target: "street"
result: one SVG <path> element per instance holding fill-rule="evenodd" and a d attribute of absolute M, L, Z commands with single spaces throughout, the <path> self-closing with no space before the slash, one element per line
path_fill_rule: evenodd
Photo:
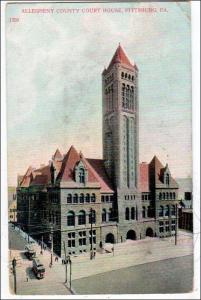
<path fill-rule="evenodd" d="M 144 264 L 123 269 L 120 271 L 113 271 L 79 279 L 73 281 L 73 286 L 75 294 L 129 294 L 174 293 L 186 293 L 192 291 L 193 267 L 193 255 L 165 260 L 157 262 Z"/>
<path fill-rule="evenodd" d="M 174 237 L 161 239 L 157 238 L 147 238 L 143 240 L 132 241 L 128 239 L 126 242 L 113 245 L 115 249 L 114 253 L 102 253 L 97 251 L 95 259 L 91 260 L 88 252 L 78 256 L 71 256 L 72 264 L 72 291 L 69 290 L 69 265 L 68 268 L 68 285 L 64 284 L 65 280 L 65 265 L 62 264 L 61 257 L 56 263 L 55 259 L 56 255 L 53 255 L 53 265 L 50 269 L 50 263 L 51 253 L 48 249 L 43 251 L 43 254 L 40 253 L 41 247 L 36 243 L 32 244 L 38 257 L 45 267 L 45 279 L 37 280 L 32 271 L 32 262 L 26 258 L 23 252 L 24 248 L 27 243 L 27 236 L 22 232 L 13 228 L 9 225 L 9 239 L 11 248 L 9 258 L 10 275 L 9 277 L 11 290 L 13 290 L 14 284 L 14 277 L 11 271 L 11 263 L 14 256 L 17 260 L 16 272 L 17 274 L 17 294 L 22 295 L 67 295 L 73 293 L 80 294 L 121 293 L 153 293 L 158 292 L 168 293 L 172 290 L 180 292 L 189 291 L 191 288 L 192 271 L 193 265 L 192 261 L 193 245 L 192 234 L 184 231 L 179 231 L 178 238 L 178 242 L 176 246 Z"/>

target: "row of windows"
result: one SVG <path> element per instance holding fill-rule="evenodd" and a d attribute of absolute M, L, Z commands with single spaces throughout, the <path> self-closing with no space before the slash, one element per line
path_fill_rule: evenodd
<path fill-rule="evenodd" d="M 49 211 L 48 214 L 45 210 L 44 213 L 44 219 L 47 219 L 48 217 L 49 222 L 54 224 L 59 225 L 60 221 L 60 216 L 59 212 Z"/>
<path fill-rule="evenodd" d="M 108 222 L 114 221 L 114 214 L 112 208 L 111 210 L 110 208 L 108 213 L 106 209 L 103 209 L 102 212 L 102 222 L 105 222 L 110 221 Z M 74 211 L 69 211 L 67 215 L 67 226 L 75 226 L 75 218 L 76 216 Z M 78 225 L 85 225 L 86 223 L 86 219 L 87 215 L 85 211 L 84 210 L 80 210 L 78 214 Z M 91 223 L 94 224 L 96 223 L 96 214 L 95 210 L 92 210 L 92 214 L 91 212 L 88 216 L 88 223 L 91 224 Z"/>
<path fill-rule="evenodd" d="M 170 208 L 167 204 L 166 206 L 160 206 L 159 211 L 159 217 L 167 216 L 172 215 L 174 215 L 172 216 L 176 215 L 176 207 L 175 205 L 171 205 Z"/>
<path fill-rule="evenodd" d="M 150 200 L 151 199 L 151 195 L 147 194 L 142 194 L 142 198 L 141 196 L 142 200 L 143 201 Z"/>
<path fill-rule="evenodd" d="M 56 193 L 50 193 L 49 196 L 49 201 L 52 203 L 58 203 L 59 199 L 59 195 Z"/>
<path fill-rule="evenodd" d="M 121 74 L 121 78 L 124 79 L 125 79 L 129 80 L 134 81 L 134 76 L 123 72 Z"/>
<path fill-rule="evenodd" d="M 67 199 L 67 203 L 70 204 L 85 203 L 96 202 L 96 195 L 94 193 L 90 194 L 88 192 L 85 196 L 82 192 L 80 195 L 76 194 L 72 195 L 73 194 L 68 194 Z"/>
<path fill-rule="evenodd" d="M 171 231 L 175 231 L 176 225 L 176 220 L 172 220 L 171 222 L 171 226 L 169 222 L 170 221 L 160 222 L 159 223 L 159 232 L 162 233 L 165 231 L 167 232 L 170 231 L 170 225 L 171 227 Z"/>
<path fill-rule="evenodd" d="M 135 195 L 125 195 L 125 200 L 135 200 Z"/>
<path fill-rule="evenodd" d="M 112 196 L 114 195 L 102 195 L 101 198 L 101 202 L 105 203 L 106 201 L 106 203 L 109 202 L 113 202 L 114 197 Z"/>
<path fill-rule="evenodd" d="M 159 200 L 170 200 L 168 199 L 173 200 L 177 199 L 176 198 L 176 193 L 174 192 L 167 192 L 165 193 L 164 191 L 163 193 L 159 193 Z"/>
<path fill-rule="evenodd" d="M 78 233 L 78 240 L 79 246 L 85 246 L 86 244 L 87 239 L 86 235 L 86 231 L 81 231 L 79 232 Z M 72 233 L 68 233 L 68 247 L 71 248 L 76 246 L 76 241 L 75 236 L 76 238 L 75 232 L 70 232 Z M 96 230 L 93 230 L 91 235 L 91 229 L 89 232 L 89 242 L 91 245 L 91 240 L 93 244 L 96 244 Z"/>
<path fill-rule="evenodd" d="M 69 211 L 67 215 L 67 226 L 75 226 L 75 213 L 73 211 Z M 84 210 L 80 210 L 82 211 L 79 211 L 78 216 L 78 225 L 85 225 L 86 223 L 86 212 Z M 89 223 L 95 224 L 96 222 L 96 214 L 95 210 L 91 210 L 93 211 L 89 214 Z"/>
<path fill-rule="evenodd" d="M 126 87 L 123 83 L 122 86 L 122 107 L 127 110 L 131 110 L 133 111 L 135 107 L 133 106 L 135 106 L 134 101 L 134 89 L 132 85 L 131 88 L 128 84 Z"/>
<path fill-rule="evenodd" d="M 153 216 L 153 210 L 149 205 L 147 208 L 143 206 L 142 209 L 142 217 L 144 218 L 148 217 L 149 218 Z"/>
<path fill-rule="evenodd" d="M 131 220 L 129 219 L 133 220 L 137 219 L 137 207 L 135 210 L 135 207 L 133 207 L 130 209 L 127 207 L 125 211 L 125 220 Z"/>

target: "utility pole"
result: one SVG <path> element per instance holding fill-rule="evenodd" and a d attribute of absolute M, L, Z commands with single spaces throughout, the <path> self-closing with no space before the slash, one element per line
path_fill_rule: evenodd
<path fill-rule="evenodd" d="M 13 270 L 14 282 L 14 292 L 16 295 L 17 291 L 17 287 L 16 272 L 16 261 L 15 257 L 12 261 Z"/>
<path fill-rule="evenodd" d="M 93 257 L 93 240 L 92 225 L 93 225 L 92 220 L 92 207 L 90 210 L 90 217 L 91 231 L 91 241 L 90 254 L 90 258 L 92 261 Z"/>
<path fill-rule="evenodd" d="M 71 287 L 72 275 L 72 262 L 69 256 L 70 269 L 70 289 L 71 291 Z"/>
<path fill-rule="evenodd" d="M 28 207 L 28 244 L 30 240 L 30 238 L 29 240 L 30 232 L 30 195 L 28 195 L 28 200 L 29 198 L 28 204 L 29 202 Z"/>
<path fill-rule="evenodd" d="M 51 262 L 50 263 L 52 267 L 53 264 L 53 226 L 51 226 Z"/>
<path fill-rule="evenodd" d="M 41 254 L 43 254 L 43 236 L 42 234 L 41 241 Z"/>
<path fill-rule="evenodd" d="M 66 252 L 65 241 L 63 241 L 64 250 L 65 260 L 65 283 L 67 283 L 67 259 Z"/>
<path fill-rule="evenodd" d="M 177 245 L 177 232 L 178 220 L 177 222 L 178 216 L 178 208 L 176 203 L 176 214 L 175 227 L 175 245 Z"/>

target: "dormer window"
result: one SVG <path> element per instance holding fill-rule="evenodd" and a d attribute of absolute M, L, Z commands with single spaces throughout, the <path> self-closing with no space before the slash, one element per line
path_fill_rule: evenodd
<path fill-rule="evenodd" d="M 166 186 L 167 185 L 169 185 L 170 179 L 169 174 L 166 174 L 165 179 Z"/>
<path fill-rule="evenodd" d="M 85 172 L 83 168 L 80 168 L 79 171 L 79 181 L 80 183 L 84 183 L 85 181 Z"/>
<path fill-rule="evenodd" d="M 86 184 L 88 180 L 88 173 L 87 169 L 84 164 L 82 160 L 80 160 L 75 168 L 75 181 L 78 183 L 82 184 Z"/>

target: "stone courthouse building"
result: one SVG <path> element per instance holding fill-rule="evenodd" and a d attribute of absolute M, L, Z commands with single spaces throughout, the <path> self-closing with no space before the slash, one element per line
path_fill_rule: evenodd
<path fill-rule="evenodd" d="M 25 175 L 18 178 L 17 198 L 18 224 L 31 235 L 41 238 L 48 243 L 52 235 L 54 251 L 59 255 L 63 255 L 63 242 L 65 241 L 68 254 L 77 254 L 99 249 L 106 243 L 120 243 L 129 239 L 134 240 L 143 239 L 147 236 L 169 236 L 175 234 L 178 187 L 170 172 L 168 165 L 163 166 L 155 155 L 150 163 L 139 163 L 139 109 L 138 86 L 138 67 L 130 62 L 121 46 L 119 45 L 107 69 L 102 72 L 103 146 L 103 159 L 91 159 L 86 157 L 71 146 L 68 152 L 63 154 L 57 149 L 48 165 L 36 169 L 29 167 Z"/>

